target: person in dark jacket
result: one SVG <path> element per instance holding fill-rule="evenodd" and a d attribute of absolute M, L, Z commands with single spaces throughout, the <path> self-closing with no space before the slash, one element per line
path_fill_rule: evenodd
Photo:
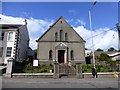
<path fill-rule="evenodd" d="M 96 77 L 97 79 L 97 73 L 95 69 L 96 68 L 92 68 L 92 74 L 94 79 Z"/>

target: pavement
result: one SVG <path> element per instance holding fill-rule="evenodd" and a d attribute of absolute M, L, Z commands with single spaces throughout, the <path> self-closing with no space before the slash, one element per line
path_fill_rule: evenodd
<path fill-rule="evenodd" d="M 7 78 L 3 77 L 2 82 L 2 88 L 108 88 L 106 89 L 118 88 L 118 78 L 85 78 L 81 79 L 71 78 L 63 78 L 59 79 L 47 78 Z"/>

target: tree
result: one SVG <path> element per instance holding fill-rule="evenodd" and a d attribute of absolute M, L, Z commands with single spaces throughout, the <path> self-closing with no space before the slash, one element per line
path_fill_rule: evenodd
<path fill-rule="evenodd" d="M 95 51 L 105 51 L 99 48 Z"/>
<path fill-rule="evenodd" d="M 99 60 L 104 61 L 109 61 L 110 59 L 110 57 L 105 53 L 101 53 L 99 59 Z"/>
<path fill-rule="evenodd" d="M 109 51 L 118 51 L 112 47 L 107 50 Z"/>

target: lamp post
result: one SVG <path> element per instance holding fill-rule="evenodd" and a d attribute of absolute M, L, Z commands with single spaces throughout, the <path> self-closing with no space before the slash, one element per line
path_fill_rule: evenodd
<path fill-rule="evenodd" d="M 93 63 L 95 71 L 96 71 L 95 63 L 95 59 L 94 48 L 93 36 L 92 27 L 92 20 L 91 11 L 96 3 L 96 2 L 95 0 L 92 6 L 89 11 L 89 15 L 90 27 L 92 39 L 92 53 L 93 55 L 92 60 L 93 58 Z"/>

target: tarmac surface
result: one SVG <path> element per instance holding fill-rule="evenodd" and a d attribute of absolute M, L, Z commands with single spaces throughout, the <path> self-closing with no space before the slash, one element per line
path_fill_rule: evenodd
<path fill-rule="evenodd" d="M 118 78 L 85 78 L 81 79 L 71 78 L 63 78 L 59 79 L 47 78 L 4 78 L 3 76 L 2 83 L 2 88 L 105 88 L 107 89 L 118 88 Z"/>

